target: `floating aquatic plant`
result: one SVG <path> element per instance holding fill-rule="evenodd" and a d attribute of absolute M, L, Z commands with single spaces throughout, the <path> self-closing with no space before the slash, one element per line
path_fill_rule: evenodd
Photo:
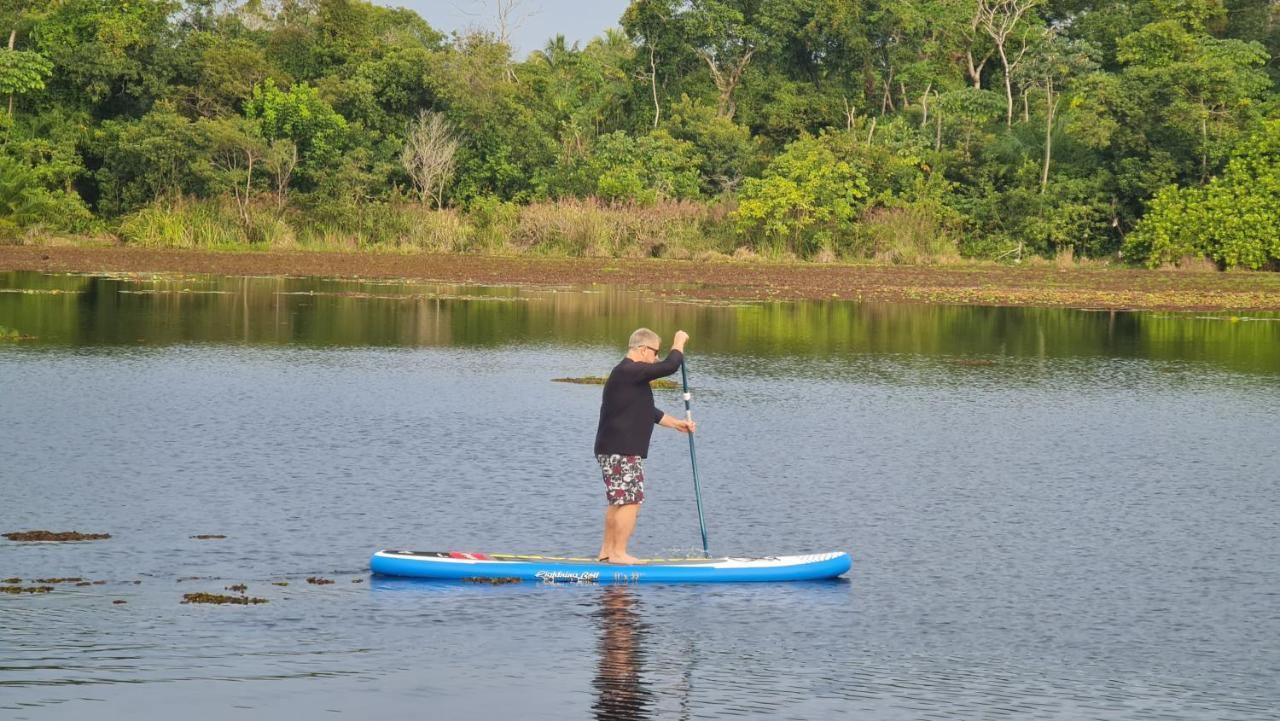
<path fill-rule="evenodd" d="M 21 542 L 28 541 L 56 542 L 98 540 L 111 538 L 111 534 L 101 533 L 82 533 L 74 531 L 68 532 L 53 532 L 45 530 L 38 530 L 34 531 L 9 532 L 2 534 L 8 540 Z"/>
<path fill-rule="evenodd" d="M 235 584 L 230 586 L 226 586 L 224 590 L 228 590 L 236 592 L 243 593 L 247 591 L 248 585 L 242 583 L 240 584 Z"/>
<path fill-rule="evenodd" d="M 27 594 L 46 593 L 51 592 L 55 588 L 52 586 L 39 586 L 25 587 L 13 585 L 7 586 L 0 586 L 0 592 L 14 594 L 29 593 Z"/>
<path fill-rule="evenodd" d="M 315 576 L 306 578 L 307 583 L 317 585 L 324 585 L 336 583 L 333 580 L 320 577 L 313 577 Z"/>
<path fill-rule="evenodd" d="M 234 596 L 201 592 L 184 594 L 182 604 L 226 604 L 243 605 L 268 603 L 267 599 L 244 596 Z"/>
<path fill-rule="evenodd" d="M 202 540 L 218 540 L 227 538 L 227 536 L 219 534 L 201 534 L 199 535 L 194 535 L 190 536 L 191 539 Z"/>

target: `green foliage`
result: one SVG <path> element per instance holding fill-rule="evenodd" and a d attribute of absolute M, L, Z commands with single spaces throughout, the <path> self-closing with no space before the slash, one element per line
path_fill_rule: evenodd
<path fill-rule="evenodd" d="M 90 215 L 76 195 L 42 187 L 36 172 L 22 163 L 0 153 L 0 241 L 11 241 L 17 239 L 23 231 L 34 228 L 43 228 L 49 230 L 83 230 L 87 225 Z"/>
<path fill-rule="evenodd" d="M 22 95 L 45 88 L 45 82 L 52 72 L 54 66 L 40 53 L 30 51 L 0 50 L 0 93 Z"/>
<path fill-rule="evenodd" d="M 301 168 L 317 173 L 327 165 L 335 161 L 344 146 L 347 121 L 317 94 L 316 90 L 305 83 L 294 84 L 286 91 L 281 90 L 270 77 L 253 88 L 251 97 L 245 105 L 245 116 L 258 121 L 262 138 L 269 141 L 289 140 L 297 146 L 301 159 Z"/>
<path fill-rule="evenodd" d="M 169 22 L 181 5 L 175 0 L 64 0 L 50 5 L 50 10 L 34 26 L 32 35 L 38 51 L 53 64 L 53 85 L 61 101 L 74 107 L 84 104 L 100 112 L 111 112 L 111 108 L 136 106 L 164 91 L 173 76 L 169 42 L 177 28 Z"/>
<path fill-rule="evenodd" d="M 621 132 L 610 133 L 597 139 L 592 151 L 589 174 L 596 177 L 595 193 L 606 201 L 635 201 L 650 204 L 660 199 L 684 199 L 697 197 L 699 192 L 698 157 L 691 143 L 676 140 L 664 130 L 658 130 L 634 139 Z"/>
<path fill-rule="evenodd" d="M 713 196 L 732 192 L 738 188 L 745 177 L 758 173 L 760 165 L 757 152 L 758 145 L 752 138 L 748 128 L 718 114 L 710 105 L 696 101 L 685 95 L 672 108 L 666 126 L 675 139 L 688 142 L 699 159 L 699 181 L 704 194 Z"/>
<path fill-rule="evenodd" d="M 811 255 L 822 249 L 834 250 L 837 241 L 852 234 L 854 222 L 870 192 L 865 169 L 854 164 L 849 157 L 850 143 L 847 134 L 832 132 L 813 137 L 806 135 L 792 143 L 766 167 L 762 179 L 748 179 L 744 185 L 740 204 L 734 215 L 739 230 L 753 240 L 758 249 L 775 254 L 786 250 L 802 256 Z"/>
<path fill-rule="evenodd" d="M 103 122 L 90 139 L 90 147 L 99 167 L 93 176 L 97 183 L 99 208 L 111 215 L 122 214 L 147 204 L 158 198 L 202 193 L 206 190 L 194 169 L 204 143 L 193 123 L 176 112 L 172 105 L 160 105 L 137 120 L 114 120 Z"/>
<path fill-rule="evenodd" d="M 958 242 L 969 255 L 1010 258 L 1020 253 L 1113 255 L 1126 237 L 1125 257 L 1156 263 L 1202 253 L 1224 264 L 1269 267 L 1270 171 L 1244 159 L 1269 157 L 1250 138 L 1280 114 L 1279 30 L 1266 0 L 1055 1 L 1033 5 L 1011 35 L 1010 119 L 1003 64 L 989 35 L 974 23 L 973 4 L 951 0 L 633 0 L 619 26 L 579 46 L 557 36 L 523 59 L 491 32 L 441 33 L 413 12 L 358 0 L 225 3 L 208 0 L 12 0 L 0 4 L 0 27 L 11 29 L 11 49 L 0 50 L 0 125 L 5 154 L 35 189 L 27 200 L 13 195 L 10 228 L 55 227 L 30 208 L 66 203 L 66 227 L 84 225 L 83 205 L 108 224 L 128 218 L 129 236 L 163 244 L 315 243 L 322 247 L 512 249 L 510 238 L 529 238 L 533 252 L 622 253 L 720 252 L 743 240 L 762 253 L 914 261 L 948 257 Z M 398 160 L 411 122 L 422 110 L 442 114 L 457 133 L 456 173 L 436 215 L 403 210 L 412 182 Z M 683 239 L 664 246 L 636 223 L 652 223 Z M 167 225 L 175 215 L 207 229 L 199 239 Z M 227 238 L 216 239 L 211 225 L 225 222 Z M 644 231 L 644 242 L 618 235 Z"/>
<path fill-rule="evenodd" d="M 1142 222 L 1127 244 L 1126 251 L 1153 267 L 1166 263 L 1175 263 L 1188 256 L 1208 257 L 1226 267 L 1242 266 L 1255 269 L 1280 262 L 1280 121 L 1269 121 L 1262 130 L 1236 149 L 1223 174 L 1203 187 L 1182 188 L 1169 185 L 1155 195 Z"/>

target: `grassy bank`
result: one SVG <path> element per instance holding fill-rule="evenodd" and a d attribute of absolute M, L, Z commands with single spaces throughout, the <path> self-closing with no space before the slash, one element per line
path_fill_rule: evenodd
<path fill-rule="evenodd" d="M 959 234 L 919 209 L 881 209 L 868 215 L 853 233 L 802 258 L 774 242 L 761 242 L 739 232 L 731 218 L 733 202 L 662 201 L 650 204 L 608 203 L 595 199 L 569 199 L 521 204 L 481 198 L 464 209 L 437 210 L 410 203 L 367 203 L 336 210 L 283 209 L 266 200 L 242 204 L 230 198 L 200 200 L 180 198 L 157 203 L 126 215 L 97 237 L 61 237 L 58 242 L 85 245 L 107 242 L 150 249 L 376 251 L 604 258 L 657 258 L 695 260 L 757 257 L 779 261 L 851 262 L 868 261 L 910 264 L 955 263 L 961 259 Z M 20 244 L 47 245 L 51 239 L 35 231 L 15 241 Z"/>

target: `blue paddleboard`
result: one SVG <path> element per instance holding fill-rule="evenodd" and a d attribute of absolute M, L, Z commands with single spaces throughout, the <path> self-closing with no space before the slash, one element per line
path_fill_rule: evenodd
<path fill-rule="evenodd" d="M 661 583 L 768 582 L 828 579 L 846 573 L 852 565 L 848 553 L 840 552 L 758 558 L 721 558 L 655 559 L 639 565 L 614 565 L 587 558 L 569 558 L 506 554 L 381 550 L 372 556 L 370 566 L 373 574 L 438 579 L 519 579 L 523 581 L 608 583 L 656 582 Z"/>

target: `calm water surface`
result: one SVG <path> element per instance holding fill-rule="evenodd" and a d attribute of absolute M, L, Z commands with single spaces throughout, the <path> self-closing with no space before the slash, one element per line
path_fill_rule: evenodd
<path fill-rule="evenodd" d="M 1275 317 L 815 303 L 716 305 L 665 302 L 612 287 L 529 289 L 291 279 L 0 273 L 0 325 L 35 339 L 0 342 L 0 529 L 111 532 L 111 540 L 71 544 L 0 543 L 0 578 L 80 577 L 101 585 L 58 584 L 49 595 L 0 595 L 0 719 L 264 719 L 321 712 L 354 718 L 757 718 L 1272 719 L 1280 705 L 1280 521 L 1275 410 L 1280 404 L 1280 324 Z M 855 557 L 849 578 L 834 583 L 708 586 L 467 585 L 370 578 L 366 559 L 378 547 L 590 554 L 598 547 L 602 492 L 591 455 L 600 387 L 551 383 L 551 378 L 605 374 L 634 326 L 688 330 L 703 492 L 713 553 L 742 555 L 846 549 Z M 633 548 L 642 555 L 687 554 L 701 547 L 684 437 L 657 432 L 649 464 L 649 492 Z M 182 594 L 245 583 L 258 606 L 181 605 Z M 670 413 L 682 406 L 670 390 L 657 397 Z"/>

